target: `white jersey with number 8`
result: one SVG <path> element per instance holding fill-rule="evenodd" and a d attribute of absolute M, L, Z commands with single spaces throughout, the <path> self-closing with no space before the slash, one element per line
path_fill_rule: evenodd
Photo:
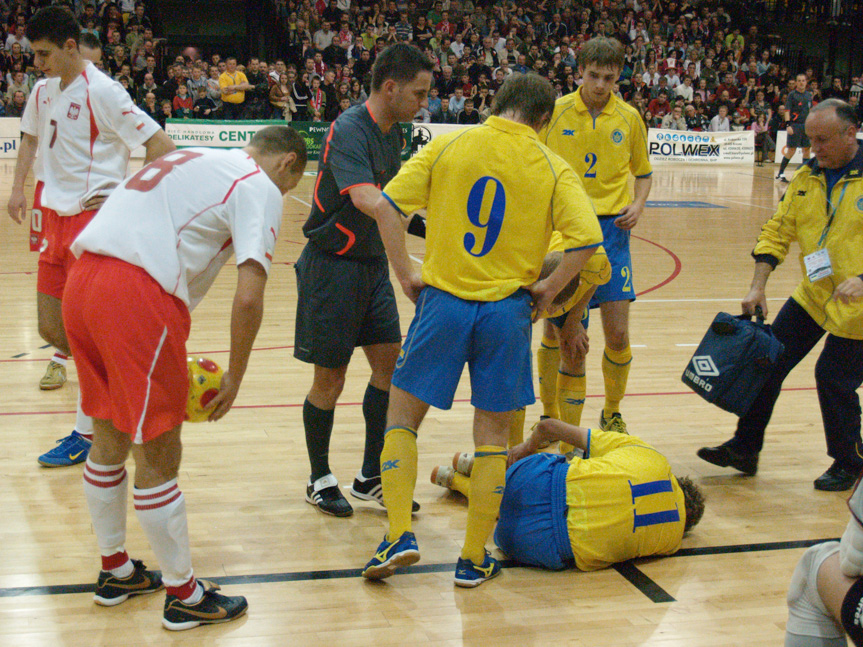
<path fill-rule="evenodd" d="M 144 269 L 169 293 L 183 300 L 191 311 L 204 296 L 221 268 L 234 252 L 238 265 L 247 260 L 256 260 L 268 273 L 280 226 L 283 206 L 280 190 L 245 152 L 237 150 L 190 148 L 169 153 L 146 166 L 119 186 L 72 245 L 72 252 L 78 257 L 85 251 L 118 258 Z"/>

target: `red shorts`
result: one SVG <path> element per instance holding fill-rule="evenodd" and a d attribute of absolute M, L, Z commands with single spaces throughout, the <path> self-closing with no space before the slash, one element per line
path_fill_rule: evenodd
<path fill-rule="evenodd" d="M 30 251 L 42 252 L 44 237 L 43 225 L 45 213 L 53 214 L 56 218 L 56 212 L 43 207 L 41 203 L 41 197 L 44 186 L 43 181 L 37 181 L 35 189 L 31 214 L 30 241 Z"/>
<path fill-rule="evenodd" d="M 62 300 L 69 271 L 76 259 L 69 248 L 79 234 L 95 215 L 96 211 L 85 211 L 73 216 L 59 216 L 53 210 L 41 209 L 42 231 L 44 241 L 38 262 L 37 291 Z"/>
<path fill-rule="evenodd" d="M 63 302 L 63 315 L 66 332 L 74 356 L 82 394 L 82 409 L 87 415 L 112 422 L 117 429 L 132 436 L 135 443 L 146 442 L 181 424 L 185 416 L 188 382 L 185 344 L 189 334 L 191 321 L 187 306 L 179 299 L 167 293 L 145 270 L 115 258 L 85 253 L 70 270 Z"/>

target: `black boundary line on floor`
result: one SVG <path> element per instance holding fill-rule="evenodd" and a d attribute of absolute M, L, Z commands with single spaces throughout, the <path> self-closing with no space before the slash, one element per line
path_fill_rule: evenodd
<path fill-rule="evenodd" d="M 361 568 L 315 571 L 227 576 L 207 578 L 221 585 L 260 583 L 274 583 L 356 578 L 361 576 Z M 682 549 L 670 557 L 703 556 L 804 548 L 828 541 L 839 541 L 835 538 L 817 539 Z M 653 602 L 674 602 L 674 598 L 666 592 L 631 561 L 613 566 L 615 570 L 631 583 Z M 91 583 L 59 585 L 0 588 L 0 598 L 31 596 L 94 593 L 95 585 Z M 429 564 L 406 567 L 398 574 L 414 574 L 452 572 L 456 564 Z M 523 566 L 512 560 L 501 560 L 501 565 L 505 568 L 519 568 Z"/>

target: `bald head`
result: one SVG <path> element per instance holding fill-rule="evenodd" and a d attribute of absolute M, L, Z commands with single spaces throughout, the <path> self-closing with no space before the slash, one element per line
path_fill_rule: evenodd
<path fill-rule="evenodd" d="M 820 167 L 830 169 L 838 169 L 849 163 L 857 155 L 858 145 L 856 137 L 857 127 L 856 116 L 852 107 L 845 102 L 837 99 L 828 99 L 813 107 L 805 123 L 806 133 L 811 142 L 813 151 Z"/>

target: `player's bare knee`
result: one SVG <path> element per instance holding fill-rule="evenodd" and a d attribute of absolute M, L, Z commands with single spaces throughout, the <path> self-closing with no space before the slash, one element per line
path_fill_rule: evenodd
<path fill-rule="evenodd" d="M 309 400 L 316 406 L 320 408 L 327 409 L 332 408 L 335 404 L 343 391 L 345 383 L 346 367 L 334 369 L 330 369 L 316 366 L 312 388 L 309 395 Z"/>
<path fill-rule="evenodd" d="M 606 332 L 605 342 L 608 347 L 616 351 L 621 351 L 627 348 L 630 343 L 628 331 L 626 327 L 620 327 L 615 325 L 610 327 Z"/>
<path fill-rule="evenodd" d="M 178 474 L 182 453 L 182 443 L 180 439 L 180 428 L 177 427 L 141 445 L 134 445 L 132 451 L 136 464 L 136 487 L 143 488 L 155 487 L 176 478 Z"/>

